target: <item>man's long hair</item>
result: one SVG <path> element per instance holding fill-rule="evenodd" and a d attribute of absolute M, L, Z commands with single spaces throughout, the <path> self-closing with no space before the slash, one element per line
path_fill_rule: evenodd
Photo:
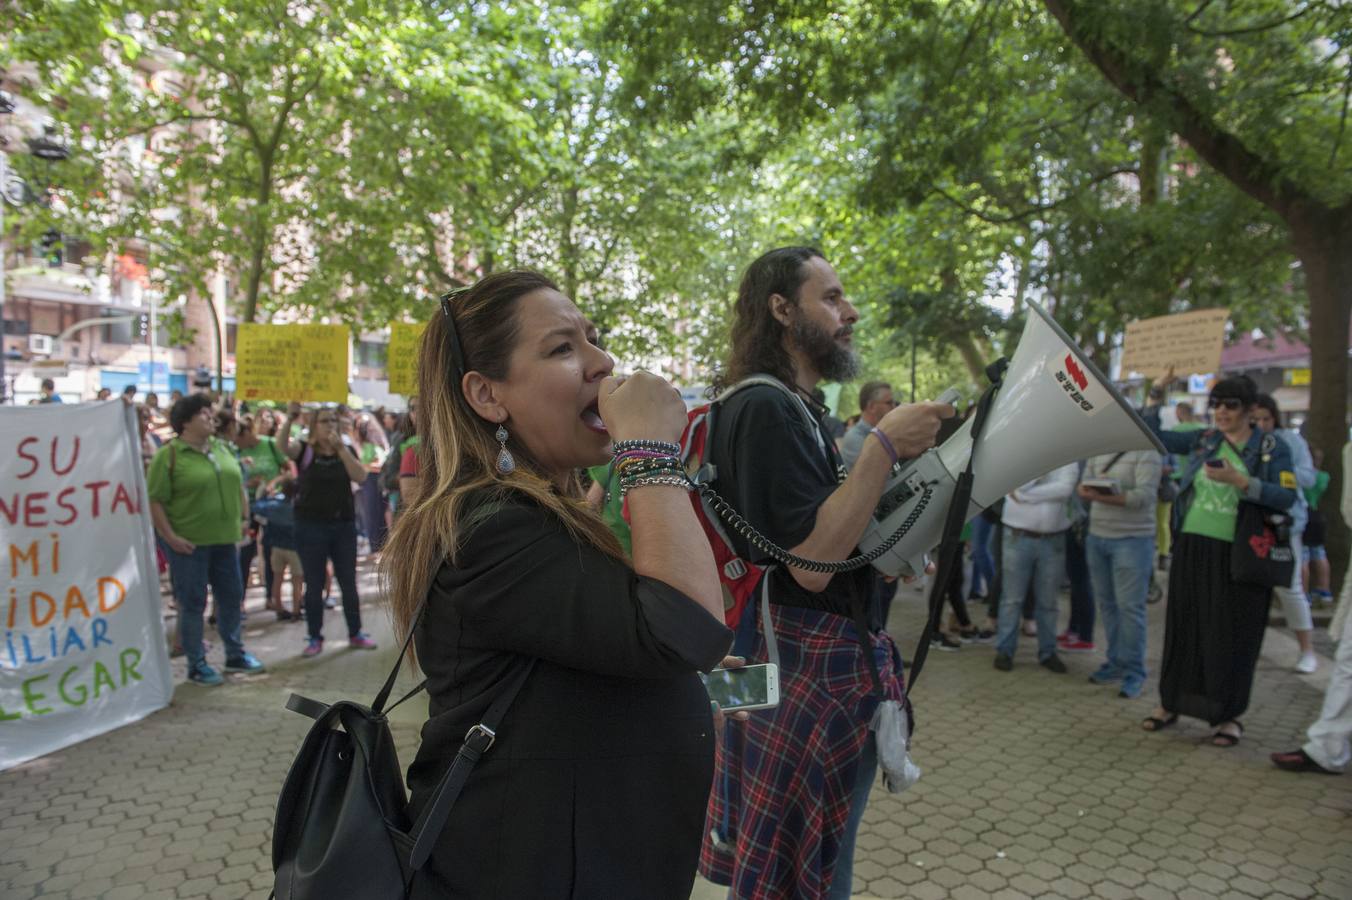
<path fill-rule="evenodd" d="M 805 245 L 775 249 L 763 254 L 748 267 L 741 281 L 735 303 L 729 356 L 714 380 L 713 392 L 719 392 L 753 374 L 770 374 L 791 387 L 794 383 L 794 370 L 784 339 L 787 328 L 772 315 L 769 298 L 775 294 L 783 295 L 793 306 L 798 303 L 800 289 L 807 277 L 805 266 L 812 258 L 825 258 L 819 250 Z"/>

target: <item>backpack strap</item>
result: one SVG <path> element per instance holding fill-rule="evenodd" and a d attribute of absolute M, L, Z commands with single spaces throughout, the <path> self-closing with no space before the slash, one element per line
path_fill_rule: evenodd
<path fill-rule="evenodd" d="M 455 758 L 440 782 L 430 801 L 409 831 L 414 843 L 410 858 L 411 869 L 416 872 L 426 862 L 453 806 L 478 761 L 493 745 L 502 720 L 532 672 L 539 658 L 530 656 L 507 683 L 485 714 L 480 723 L 470 728 Z"/>
<path fill-rule="evenodd" d="M 738 392 L 746 388 L 756 386 L 767 386 L 776 388 L 793 399 L 805 422 L 810 429 L 829 464 L 831 463 L 830 455 L 826 448 L 819 424 L 799 394 L 774 376 L 762 373 L 751 375 L 726 389 L 710 404 L 711 412 L 715 405 L 722 403 Z"/>

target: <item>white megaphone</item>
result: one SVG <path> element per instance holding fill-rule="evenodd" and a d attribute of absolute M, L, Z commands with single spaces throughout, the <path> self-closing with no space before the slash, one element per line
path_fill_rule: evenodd
<path fill-rule="evenodd" d="M 1025 301 L 1031 314 L 985 420 L 976 448 L 970 504 L 965 519 L 969 520 L 1019 486 L 1068 463 L 1110 452 L 1151 448 L 1163 454 L 1165 449 L 1135 411 L 1038 303 Z M 912 524 L 901 539 L 872 563 L 879 571 L 891 576 L 923 572 L 923 558 L 941 539 L 945 515 L 958 477 L 972 456 L 971 418 L 943 444 L 900 466 L 889 480 L 858 547 L 866 555 L 886 542 L 911 518 Z"/>

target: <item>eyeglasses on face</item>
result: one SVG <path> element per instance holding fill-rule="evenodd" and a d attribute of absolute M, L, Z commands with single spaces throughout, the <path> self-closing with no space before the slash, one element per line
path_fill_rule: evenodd
<path fill-rule="evenodd" d="M 1238 411 L 1244 407 L 1243 401 L 1237 398 L 1223 398 L 1211 397 L 1208 402 L 1208 409 L 1215 409 L 1221 407 L 1231 411 Z"/>

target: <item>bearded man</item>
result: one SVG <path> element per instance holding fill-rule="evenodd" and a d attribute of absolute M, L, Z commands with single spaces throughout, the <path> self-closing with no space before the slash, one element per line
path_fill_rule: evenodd
<path fill-rule="evenodd" d="M 700 872 L 712 881 L 730 886 L 733 898 L 833 898 L 850 896 L 855 837 L 878 765 L 870 723 L 881 699 L 899 700 L 903 692 L 900 658 L 892 641 L 867 615 L 873 574 L 869 566 L 835 576 L 773 565 L 765 576 L 780 667 L 781 703 L 742 722 L 730 721 L 720 749 Z M 836 273 L 819 251 L 804 246 L 772 250 L 753 262 L 744 275 L 735 305 L 731 352 L 718 381 L 721 389 L 754 375 L 770 375 L 783 384 L 745 387 L 724 401 L 709 442 L 709 460 L 716 468 L 715 488 L 756 529 L 778 546 L 807 559 L 836 562 L 853 555 L 895 462 L 919 456 L 934 443 L 941 419 L 954 414 L 950 405 L 928 403 L 900 406 L 884 415 L 871 430 L 847 478 L 836 446 L 820 425 L 824 410 L 811 394 L 820 380 L 850 381 L 859 371 L 850 336 L 858 316 Z M 768 646 L 758 604 L 748 604 L 738 638 L 753 664 L 767 661 Z M 732 549 L 751 562 L 771 566 L 773 559 L 734 533 Z"/>

